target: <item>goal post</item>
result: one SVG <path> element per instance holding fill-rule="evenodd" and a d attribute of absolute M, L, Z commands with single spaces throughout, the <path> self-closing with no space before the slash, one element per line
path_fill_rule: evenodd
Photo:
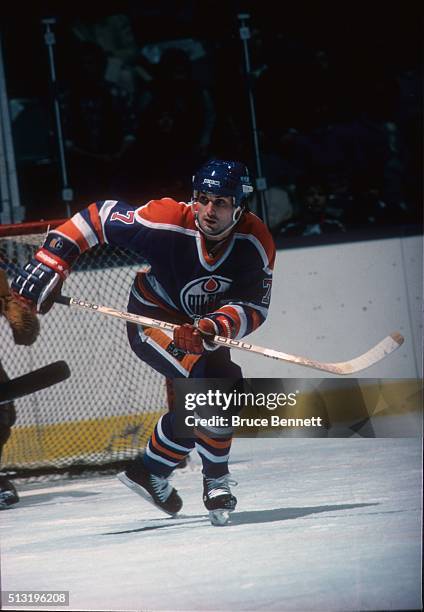
<path fill-rule="evenodd" d="M 168 403 L 165 378 L 146 365 L 133 354 L 127 339 L 125 326 L 121 321 L 81 316 L 69 316 L 69 311 L 56 304 L 49 313 L 40 317 L 40 335 L 32 347 L 15 346 L 10 328 L 5 320 L 0 320 L 0 361 L 11 379 L 58 360 L 64 360 L 69 366 L 71 373 L 70 379 L 15 401 L 17 419 L 10 438 L 3 450 L 1 470 L 20 472 L 103 466 L 133 458 L 144 446 L 160 414 L 167 410 Z M 89 296 L 96 301 L 114 304 L 125 311 L 133 278 L 145 261 L 135 253 L 106 245 L 100 245 L 81 255 L 66 282 L 66 290 L 75 295 Z M 29 260 L 35 251 L 43 242 L 46 231 L 57 226 L 64 221 L 56 220 L 48 222 L 0 225 L 0 262 L 6 262 L 9 279 L 13 278 L 13 268 Z"/>

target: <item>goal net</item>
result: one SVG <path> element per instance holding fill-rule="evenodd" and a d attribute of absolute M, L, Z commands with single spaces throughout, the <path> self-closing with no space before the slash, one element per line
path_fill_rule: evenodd
<path fill-rule="evenodd" d="M 58 360 L 66 360 L 72 373 L 69 379 L 51 387 L 15 401 L 17 420 L 9 440 L 3 450 L 1 470 L 19 473 L 109 465 L 133 458 L 145 444 L 159 415 L 166 410 L 167 402 L 165 379 L 138 359 L 131 350 L 127 340 L 125 322 L 114 319 L 76 312 L 56 304 L 48 314 L 40 317 L 41 334 L 31 347 L 15 346 L 11 331 L 5 319 L 0 321 L 0 361 L 11 379 Z M 130 288 L 136 272 L 145 262 L 136 254 L 103 244 L 80 256 L 64 286 L 64 294 L 125 310 Z M 43 241 L 47 228 L 58 226 L 58 222 L 0 226 L 0 264 L 12 279 L 15 266 L 27 262 Z"/>

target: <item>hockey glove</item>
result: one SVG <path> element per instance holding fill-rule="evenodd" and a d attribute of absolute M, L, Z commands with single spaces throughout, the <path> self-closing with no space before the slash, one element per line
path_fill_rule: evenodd
<path fill-rule="evenodd" d="M 31 309 L 44 314 L 49 311 L 53 304 L 55 298 L 60 292 L 63 281 L 69 274 L 69 265 L 63 260 L 54 256 L 48 251 L 42 248 L 36 252 L 34 256 L 24 267 L 20 269 L 17 275 L 13 281 L 11 287 L 17 299 L 28 305 Z"/>
<path fill-rule="evenodd" d="M 17 345 L 31 345 L 37 338 L 39 331 L 39 323 L 36 314 L 31 311 L 29 307 L 25 306 L 22 302 L 14 297 L 9 288 L 5 272 L 0 269 L 0 315 L 3 314 L 8 321 L 12 330 L 14 340 Z"/>
<path fill-rule="evenodd" d="M 195 325 L 191 324 L 184 324 L 178 327 L 174 331 L 174 343 L 176 347 L 188 353 L 195 354 L 201 354 L 205 351 L 211 351 L 219 347 L 207 341 L 208 336 L 212 337 L 218 333 L 216 325 L 211 319 L 201 317 Z"/>

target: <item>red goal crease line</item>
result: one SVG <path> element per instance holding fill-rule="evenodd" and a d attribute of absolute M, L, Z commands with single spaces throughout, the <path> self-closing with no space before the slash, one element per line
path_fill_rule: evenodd
<path fill-rule="evenodd" d="M 314 369 L 328 372 L 338 375 L 345 375 L 357 373 L 373 365 L 392 353 L 403 344 L 405 338 L 398 332 L 393 332 L 367 351 L 359 356 L 347 361 L 337 362 L 323 362 L 254 345 L 244 341 L 239 341 L 215 335 L 211 341 L 217 345 L 261 355 L 273 359 L 296 364 Z M 72 297 L 58 296 L 55 301 L 60 304 L 113 317 L 146 327 L 150 327 L 172 331 L 178 326 L 171 323 L 117 310 L 112 308 Z"/>

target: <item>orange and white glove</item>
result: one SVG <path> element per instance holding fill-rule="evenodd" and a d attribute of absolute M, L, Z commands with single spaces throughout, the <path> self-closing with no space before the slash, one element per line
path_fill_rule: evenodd
<path fill-rule="evenodd" d="M 215 350 L 219 347 L 208 341 L 208 336 L 211 337 L 218 334 L 218 330 L 217 327 L 212 319 L 205 318 L 201 318 L 195 324 L 183 324 L 175 329 L 173 338 L 175 346 L 187 353 L 194 354 L 201 354 L 205 351 L 211 351 Z"/>

